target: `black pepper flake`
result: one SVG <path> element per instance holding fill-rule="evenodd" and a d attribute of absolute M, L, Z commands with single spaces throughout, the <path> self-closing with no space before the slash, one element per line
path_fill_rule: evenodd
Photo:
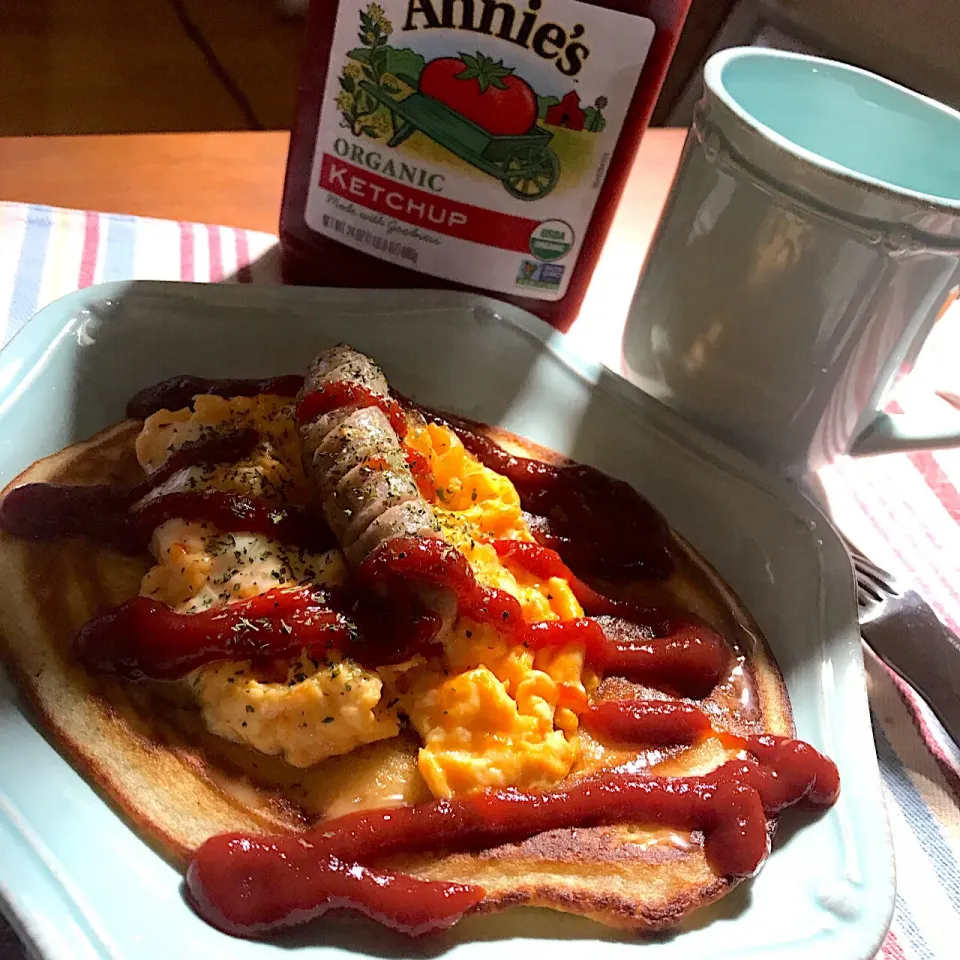
<path fill-rule="evenodd" d="M 327 724 L 334 722 L 334 717 L 332 716 L 326 716 L 322 721 L 322 723 Z"/>
<path fill-rule="evenodd" d="M 251 705 L 247 704 L 245 709 L 247 713 L 253 713 L 255 712 L 255 708 Z"/>
<path fill-rule="evenodd" d="M 242 722 L 241 726 L 245 728 L 246 726 L 247 728 L 247 721 L 242 721 Z"/>

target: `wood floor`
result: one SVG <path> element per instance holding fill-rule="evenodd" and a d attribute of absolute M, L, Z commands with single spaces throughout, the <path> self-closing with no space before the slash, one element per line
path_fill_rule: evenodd
<path fill-rule="evenodd" d="M 85 0 L 0 0 L 0 135 L 156 132 L 247 129 L 255 123 L 268 130 L 289 127 L 293 114 L 298 67 L 302 49 L 303 21 L 283 18 L 272 0 Z M 196 27 L 252 109 L 252 120 L 229 94 L 178 17 L 178 7 Z"/>

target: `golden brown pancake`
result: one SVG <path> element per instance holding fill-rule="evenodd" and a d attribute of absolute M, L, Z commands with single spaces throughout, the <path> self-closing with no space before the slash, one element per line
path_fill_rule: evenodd
<path fill-rule="evenodd" d="M 79 628 L 95 614 L 134 597 L 151 559 L 125 556 L 87 540 L 33 543 L 0 531 L 0 648 L 9 670 L 66 757 L 121 811 L 139 834 L 179 867 L 206 838 L 226 831 L 269 832 L 304 830 L 326 817 L 371 806 L 426 800 L 430 795 L 416 767 L 417 736 L 409 732 L 303 769 L 208 733 L 196 704 L 175 684 L 135 684 L 91 674 L 73 660 L 69 647 Z M 404 855 L 384 862 L 426 879 L 456 880 L 480 885 L 487 891 L 480 912 L 521 904 L 548 907 L 590 917 L 607 925 L 652 929 L 674 926 L 690 912 L 725 895 L 739 880 L 718 876 L 707 862 L 699 833 L 625 824 L 614 826 L 558 830 L 481 852 Z M 725 637 L 735 653 L 733 672 L 701 705 L 717 729 L 743 735 L 765 732 L 790 736 L 794 729 L 784 684 L 760 632 L 735 596 L 690 545 L 674 534 L 675 572 L 669 582 L 603 585 L 610 595 L 626 599 L 676 599 Z M 132 446 L 142 423 L 128 420 L 30 466 L 7 489 L 29 482 L 100 483 L 142 478 Z M 599 742 L 581 731 L 581 756 L 565 783 L 627 762 L 667 776 L 707 773 L 729 756 L 714 738 L 690 748 L 648 750 Z M 559 463 L 565 458 L 493 427 L 486 432 L 511 452 Z M 664 694 L 609 676 L 601 685 L 597 697 L 658 697 Z"/>

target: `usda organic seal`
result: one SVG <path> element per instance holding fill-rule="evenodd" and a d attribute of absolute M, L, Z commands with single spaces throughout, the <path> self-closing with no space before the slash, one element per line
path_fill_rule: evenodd
<path fill-rule="evenodd" d="M 539 224 L 530 235 L 530 252 L 541 261 L 552 261 L 559 260 L 567 254 L 573 245 L 574 241 L 574 232 L 571 226 L 562 220 L 547 220 Z"/>

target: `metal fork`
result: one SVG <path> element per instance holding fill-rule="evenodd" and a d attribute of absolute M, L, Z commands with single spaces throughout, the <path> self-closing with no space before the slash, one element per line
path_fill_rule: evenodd
<path fill-rule="evenodd" d="M 960 639 L 942 623 L 927 602 L 893 575 L 864 556 L 844 537 L 854 567 L 861 632 L 864 640 L 877 655 L 919 693 L 956 743 L 960 745 Z"/>

